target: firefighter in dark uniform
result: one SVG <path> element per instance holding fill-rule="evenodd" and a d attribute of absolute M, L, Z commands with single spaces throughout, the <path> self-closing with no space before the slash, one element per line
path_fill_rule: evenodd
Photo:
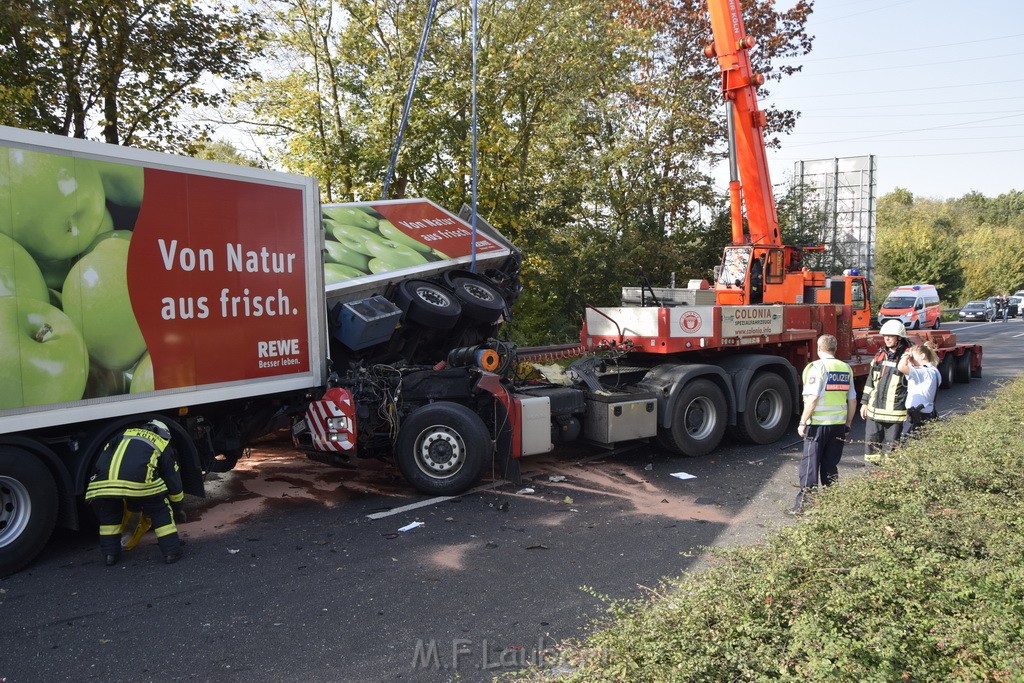
<path fill-rule="evenodd" d="M 865 437 L 866 444 L 865 461 L 875 464 L 881 462 L 883 448 L 888 453 L 898 443 L 907 417 L 906 402 L 908 387 L 907 376 L 898 371 L 898 362 L 910 348 L 905 326 L 897 320 L 887 320 L 880 329 L 884 344 L 873 358 L 862 396 L 861 416 L 866 420 Z"/>
<path fill-rule="evenodd" d="M 803 389 L 804 405 L 797 432 L 804 440 L 803 453 L 799 468 L 799 491 L 793 508 L 788 511 L 791 515 L 801 513 L 806 502 L 806 496 L 819 485 L 828 486 L 838 481 L 838 467 L 842 454 L 845 436 L 850 430 L 856 411 L 857 401 L 850 365 L 834 357 L 838 344 L 836 337 L 822 334 L 817 343 L 818 360 L 808 364 L 803 373 Z"/>
<path fill-rule="evenodd" d="M 85 495 L 86 501 L 90 503 L 100 523 L 100 545 L 107 567 L 119 562 L 121 551 L 121 526 L 126 508 L 140 510 L 150 517 L 164 561 L 169 564 L 176 562 L 182 555 L 175 520 L 185 522 L 182 482 L 170 442 L 171 435 L 166 424 L 158 420 L 152 420 L 141 425 L 125 429 L 121 436 L 108 443 L 98 458 Z"/>

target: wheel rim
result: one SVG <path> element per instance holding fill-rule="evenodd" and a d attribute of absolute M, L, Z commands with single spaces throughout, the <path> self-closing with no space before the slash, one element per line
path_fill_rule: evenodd
<path fill-rule="evenodd" d="M 20 481 L 8 477 L 0 476 L 0 547 L 4 547 L 19 537 L 27 525 L 31 517 L 31 499 L 28 491 Z"/>
<path fill-rule="evenodd" d="M 446 294 L 434 287 L 421 287 L 416 289 L 416 294 L 418 298 L 438 308 L 446 308 L 452 305 L 452 301 Z"/>
<path fill-rule="evenodd" d="M 464 291 L 475 299 L 481 301 L 492 302 L 496 300 L 492 292 L 487 288 L 472 282 L 468 282 L 463 285 Z"/>
<path fill-rule="evenodd" d="M 767 389 L 760 394 L 757 398 L 754 407 L 754 413 L 757 424 L 763 429 L 770 430 L 779 424 L 783 413 L 783 409 L 781 397 L 777 391 L 773 389 Z"/>
<path fill-rule="evenodd" d="M 717 421 L 717 416 L 713 402 L 708 397 L 697 397 L 687 405 L 684 415 L 684 425 L 688 436 L 698 441 L 708 438 L 714 431 Z"/>
<path fill-rule="evenodd" d="M 455 431 L 445 425 L 435 425 L 423 430 L 417 438 L 415 444 L 415 461 L 418 468 L 426 475 L 435 478 L 445 478 L 449 477 L 460 469 L 466 460 L 466 446 L 461 436 Z"/>

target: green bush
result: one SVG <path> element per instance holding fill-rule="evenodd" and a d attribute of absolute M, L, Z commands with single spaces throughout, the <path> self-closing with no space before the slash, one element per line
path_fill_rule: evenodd
<path fill-rule="evenodd" d="M 1024 380 L 1017 380 L 973 412 L 933 426 L 866 477 L 845 481 L 819 496 L 804 521 L 773 534 L 763 545 L 713 551 L 716 560 L 709 569 L 666 582 L 649 601 L 610 602 L 608 619 L 585 642 L 570 644 L 563 654 L 573 673 L 559 675 L 558 681 L 735 681 L 739 680 L 864 681 L 1024 681 L 1024 462 L 1020 446 L 1024 432 Z"/>

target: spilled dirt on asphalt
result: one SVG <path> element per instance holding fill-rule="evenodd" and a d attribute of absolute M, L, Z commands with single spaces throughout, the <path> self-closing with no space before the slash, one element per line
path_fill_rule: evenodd
<path fill-rule="evenodd" d="M 599 499 L 602 506 L 616 506 L 622 515 L 655 516 L 680 521 L 701 521 L 717 523 L 735 522 L 735 514 L 719 504 L 702 500 L 691 495 L 669 490 L 652 482 L 635 464 L 625 464 L 620 459 L 611 458 L 586 462 L 576 461 L 570 462 L 548 459 L 531 460 L 527 475 L 531 480 L 523 485 L 535 488 L 539 500 L 547 500 L 559 506 L 566 506 L 566 496 L 581 504 L 583 495 L 589 500 Z M 564 516 L 550 518 L 553 525 L 561 524 Z M 565 476 L 564 481 L 550 482 L 550 476 Z M 680 489 L 689 488 L 680 481 Z"/>
<path fill-rule="evenodd" d="M 187 535 L 198 537 L 217 534 L 274 510 L 311 506 L 335 507 L 370 497 L 381 497 L 383 507 L 397 507 L 421 498 L 392 464 L 370 459 L 357 461 L 357 468 L 338 468 L 310 459 L 293 448 L 287 433 L 283 432 L 259 440 L 230 472 L 208 474 L 206 485 L 207 497 L 188 507 L 190 520 L 183 530 Z M 593 454 L 584 449 L 532 457 L 523 463 L 524 475 L 523 487 L 533 487 L 537 492 L 529 497 L 565 509 L 567 497 L 592 505 L 616 509 L 620 515 L 653 516 L 679 521 L 726 523 L 737 521 L 735 512 L 720 504 L 682 493 L 687 487 L 671 490 L 652 482 L 639 462 L 609 454 L 599 459 L 578 456 Z M 434 558 L 436 565 L 456 567 L 462 563 L 461 550 L 448 556 Z M 505 483 L 493 492 L 500 496 L 514 496 L 519 488 Z M 535 521 L 555 527 L 565 521 L 563 513 Z M 498 478 L 495 470 L 481 484 Z M 550 476 L 564 477 L 564 481 L 550 482 Z"/>
<path fill-rule="evenodd" d="M 286 433 L 260 439 L 230 472 L 208 474 L 206 482 L 207 497 L 188 507 L 189 521 L 182 529 L 190 536 L 212 535 L 251 520 L 257 516 L 276 509 L 309 506 L 333 507 L 370 496 L 407 497 L 414 493 L 395 468 L 376 460 L 368 459 L 360 462 L 357 469 L 339 468 L 312 460 L 293 448 Z"/>

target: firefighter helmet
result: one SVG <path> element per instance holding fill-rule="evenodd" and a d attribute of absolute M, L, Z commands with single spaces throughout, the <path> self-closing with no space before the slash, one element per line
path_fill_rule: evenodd
<path fill-rule="evenodd" d="M 171 435 L 168 427 L 165 422 L 157 419 L 154 419 L 147 422 L 143 427 L 143 428 L 156 434 L 164 439 L 170 439 Z"/>
<path fill-rule="evenodd" d="M 881 327 L 880 334 L 884 336 L 896 336 L 906 338 L 907 336 L 905 325 L 898 320 L 890 319 L 885 322 Z"/>

